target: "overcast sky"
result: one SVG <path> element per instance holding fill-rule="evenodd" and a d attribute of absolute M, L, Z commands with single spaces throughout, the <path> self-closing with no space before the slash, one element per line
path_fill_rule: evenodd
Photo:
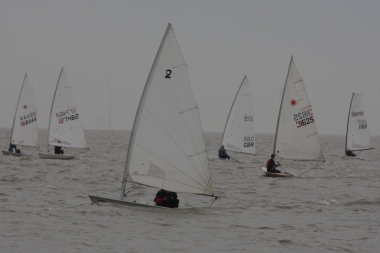
<path fill-rule="evenodd" d="M 380 1 L 290 1 L 284 0 L 264 1 L 210 1 L 206 0 L 176 1 L 153 0 L 149 1 L 79 0 L 47 1 L 27 0 L 0 0 L 0 112 L 1 118 L 0 127 L 11 127 L 18 97 L 25 72 L 29 75 L 35 94 L 40 128 L 47 128 L 52 98 L 62 65 L 73 87 L 85 129 L 107 129 L 108 94 L 107 90 L 108 76 L 111 88 L 111 129 L 130 130 L 147 77 L 168 23 L 172 24 L 186 62 L 200 111 L 204 132 L 222 132 L 232 103 L 243 77 L 247 75 L 253 97 L 256 133 L 274 133 L 278 114 L 281 96 L 290 60 L 292 55 L 308 92 L 320 134 L 345 134 L 350 100 L 353 92 L 364 93 L 370 132 L 375 135 L 380 135 Z"/>

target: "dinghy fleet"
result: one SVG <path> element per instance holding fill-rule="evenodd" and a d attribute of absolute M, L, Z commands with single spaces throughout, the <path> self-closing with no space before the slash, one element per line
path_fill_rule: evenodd
<path fill-rule="evenodd" d="M 131 132 L 119 198 L 104 197 L 88 195 L 93 203 L 111 203 L 130 206 L 163 208 L 148 202 L 127 199 L 127 184 L 138 184 L 174 192 L 200 195 L 216 199 L 208 163 L 209 159 L 219 159 L 218 156 L 207 155 L 198 107 L 193 92 L 187 66 L 172 27 L 169 23 L 155 58 L 146 82 L 135 117 L 133 128 Z M 294 162 L 308 161 L 316 164 L 297 175 L 301 176 L 325 162 L 317 131 L 316 120 L 306 90 L 305 84 L 298 71 L 292 56 L 289 66 L 279 110 L 273 152 L 277 158 Z M 74 97 L 73 89 L 62 67 L 57 83 L 51 106 L 46 151 L 38 153 L 40 159 L 73 159 L 76 155 L 63 153 L 62 149 L 88 149 L 78 107 Z M 221 144 L 230 152 L 255 156 L 257 147 L 254 126 L 253 102 L 247 76 L 245 76 L 237 92 L 226 121 Z M 9 148 L 3 151 L 3 155 L 30 156 L 38 149 L 38 117 L 32 88 L 25 73 L 14 117 Z M 348 116 L 345 147 L 342 158 L 347 159 L 360 160 L 364 159 L 353 153 L 371 149 L 370 135 L 367 126 L 367 117 L 361 95 L 353 93 Z M 296 176 L 284 170 L 279 173 L 273 173 L 262 167 L 265 176 L 278 177 L 291 177 Z M 20 151 L 16 146 L 29 146 L 35 149 L 30 155 Z"/>

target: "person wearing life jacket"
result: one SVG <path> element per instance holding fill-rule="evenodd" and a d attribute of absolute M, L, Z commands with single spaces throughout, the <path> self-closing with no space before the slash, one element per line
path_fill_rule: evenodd
<path fill-rule="evenodd" d="M 349 156 L 356 157 L 356 154 L 349 150 L 346 151 L 346 156 Z"/>
<path fill-rule="evenodd" d="M 278 163 L 276 166 L 274 159 L 275 155 L 273 153 L 271 156 L 271 159 L 268 160 L 266 164 L 267 170 L 267 172 L 274 173 L 280 173 L 282 172 L 276 169 L 274 168 L 281 165 Z"/>
<path fill-rule="evenodd" d="M 229 159 L 230 161 L 230 157 L 226 152 L 226 151 L 224 147 L 224 145 L 222 145 L 218 152 L 219 154 L 219 158 L 224 159 Z"/>
<path fill-rule="evenodd" d="M 171 208 L 178 208 L 179 204 L 179 200 L 177 198 L 177 194 L 174 192 L 172 192 L 162 189 L 158 191 L 155 197 L 154 201 L 158 207 L 159 206 Z"/>

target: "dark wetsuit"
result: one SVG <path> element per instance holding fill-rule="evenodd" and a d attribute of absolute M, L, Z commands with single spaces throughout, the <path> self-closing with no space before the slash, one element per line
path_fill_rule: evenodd
<path fill-rule="evenodd" d="M 178 208 L 179 202 L 179 201 L 177 198 L 177 194 L 174 192 L 170 192 L 166 193 L 165 190 L 162 189 L 157 192 L 157 193 L 154 200 L 157 206 L 160 206 L 172 208 Z"/>
<path fill-rule="evenodd" d="M 349 156 L 356 157 L 356 153 L 355 155 L 352 151 L 348 150 L 346 152 L 346 156 Z"/>
<path fill-rule="evenodd" d="M 272 158 L 268 160 L 267 163 L 267 172 L 274 173 L 280 173 L 282 172 L 276 169 L 274 168 L 280 165 L 276 165 L 273 159 Z"/>
<path fill-rule="evenodd" d="M 14 144 L 10 144 L 8 151 L 11 152 L 17 153 L 21 153 L 20 149 L 17 149 L 17 146 Z"/>
<path fill-rule="evenodd" d="M 8 151 L 10 152 L 14 152 L 12 151 L 17 150 L 17 146 L 13 144 L 10 144 Z"/>
<path fill-rule="evenodd" d="M 230 159 L 230 156 L 227 154 L 225 149 L 221 147 L 219 150 L 219 158 L 225 159 L 227 159 L 225 158 Z"/>
<path fill-rule="evenodd" d="M 62 147 L 59 146 L 55 146 L 54 149 L 54 153 L 57 154 L 62 154 L 63 156 L 64 152 L 64 150 L 63 152 Z"/>

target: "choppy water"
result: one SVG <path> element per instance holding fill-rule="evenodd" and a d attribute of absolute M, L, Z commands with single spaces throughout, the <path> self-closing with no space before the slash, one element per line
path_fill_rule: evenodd
<path fill-rule="evenodd" d="M 341 159 L 345 136 L 321 136 L 323 151 L 327 160 L 325 164 L 299 178 L 267 178 L 262 176 L 261 168 L 271 153 L 274 135 L 257 134 L 258 154 L 252 163 L 241 163 L 217 161 L 209 161 L 216 194 L 222 196 L 210 208 L 206 207 L 212 202 L 210 198 L 179 194 L 181 210 L 160 210 L 128 207 L 109 204 L 92 204 L 86 194 L 91 194 L 114 198 L 119 197 L 129 134 L 123 131 L 85 131 L 90 151 L 80 154 L 77 159 L 69 161 L 39 160 L 36 152 L 31 159 L 0 156 L 0 252 L 290 252 L 380 252 L 380 200 L 379 137 L 373 137 L 373 146 L 378 149 L 362 152 L 367 161 L 350 161 Z M 152 200 L 157 189 L 134 186 L 129 198 Z M 205 133 L 206 144 L 210 154 L 216 153 L 221 137 L 220 133 Z M 4 148 L 8 146 L 10 130 L 0 129 L 0 146 Z M 313 163 L 296 163 L 286 169 L 291 172 L 300 173 L 304 167 L 310 168 Z M 45 144 L 46 132 L 42 130 L 40 136 L 41 147 Z M 246 155 L 231 155 L 235 158 L 246 160 L 253 159 Z"/>

